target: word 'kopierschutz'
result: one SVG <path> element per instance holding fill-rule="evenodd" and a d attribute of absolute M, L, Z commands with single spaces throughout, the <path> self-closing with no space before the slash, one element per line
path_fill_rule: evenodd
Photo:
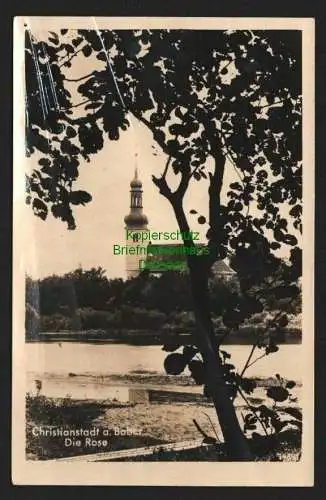
<path fill-rule="evenodd" d="M 176 231 L 170 232 L 166 232 L 158 231 L 160 232 L 145 231 L 141 231 L 126 229 L 126 239 L 141 242 L 154 240 L 160 240 L 169 241 L 167 240 L 175 241 L 180 240 L 185 241 L 190 240 L 195 241 L 199 241 L 199 232 L 192 231 L 186 232 Z"/>

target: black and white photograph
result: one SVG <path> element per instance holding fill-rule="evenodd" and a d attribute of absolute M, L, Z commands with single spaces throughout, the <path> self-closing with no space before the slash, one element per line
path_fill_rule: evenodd
<path fill-rule="evenodd" d="M 14 21 L 14 195 L 13 356 L 13 482 L 17 484 L 85 484 L 309 486 L 313 484 L 313 372 L 314 327 L 313 314 L 314 82 L 314 24 L 312 19 L 17 17 Z"/>

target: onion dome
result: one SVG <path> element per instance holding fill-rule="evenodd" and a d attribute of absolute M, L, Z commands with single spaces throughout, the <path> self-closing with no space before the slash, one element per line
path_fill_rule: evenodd
<path fill-rule="evenodd" d="M 142 213 L 132 213 L 133 212 L 130 213 L 124 217 L 124 222 L 125 222 L 127 226 L 131 226 L 136 227 L 146 225 L 148 224 L 148 219 L 146 215 Z"/>

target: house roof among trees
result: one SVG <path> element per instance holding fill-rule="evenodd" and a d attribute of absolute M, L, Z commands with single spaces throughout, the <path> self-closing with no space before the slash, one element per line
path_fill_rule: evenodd
<path fill-rule="evenodd" d="M 213 264 L 212 269 L 215 274 L 222 275 L 235 275 L 236 273 L 225 261 L 221 260 Z"/>
<path fill-rule="evenodd" d="M 182 270 L 187 270 L 186 259 L 186 255 L 185 246 L 182 244 L 152 244 L 152 242 L 147 250 L 146 267 L 149 271 L 157 272 L 171 270 L 167 263 L 176 263 L 180 264 L 175 269 Z M 218 261 L 212 267 L 214 274 L 228 276 L 236 274 L 234 270 L 224 261 Z M 205 248 L 206 244 L 195 245 L 197 249 Z M 157 266 L 153 263 L 157 264 L 159 262 L 163 264 L 161 265 L 159 270 Z M 153 266 L 150 266 L 152 262 Z M 166 263 L 166 266 L 162 265 Z"/>

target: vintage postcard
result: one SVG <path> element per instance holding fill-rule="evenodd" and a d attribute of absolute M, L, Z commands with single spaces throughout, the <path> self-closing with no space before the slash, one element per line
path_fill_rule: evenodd
<path fill-rule="evenodd" d="M 14 19 L 14 173 L 12 479 L 14 484 L 62 485 L 313 486 L 314 299 L 314 19 L 303 18 L 200 18 L 18 17 Z"/>

